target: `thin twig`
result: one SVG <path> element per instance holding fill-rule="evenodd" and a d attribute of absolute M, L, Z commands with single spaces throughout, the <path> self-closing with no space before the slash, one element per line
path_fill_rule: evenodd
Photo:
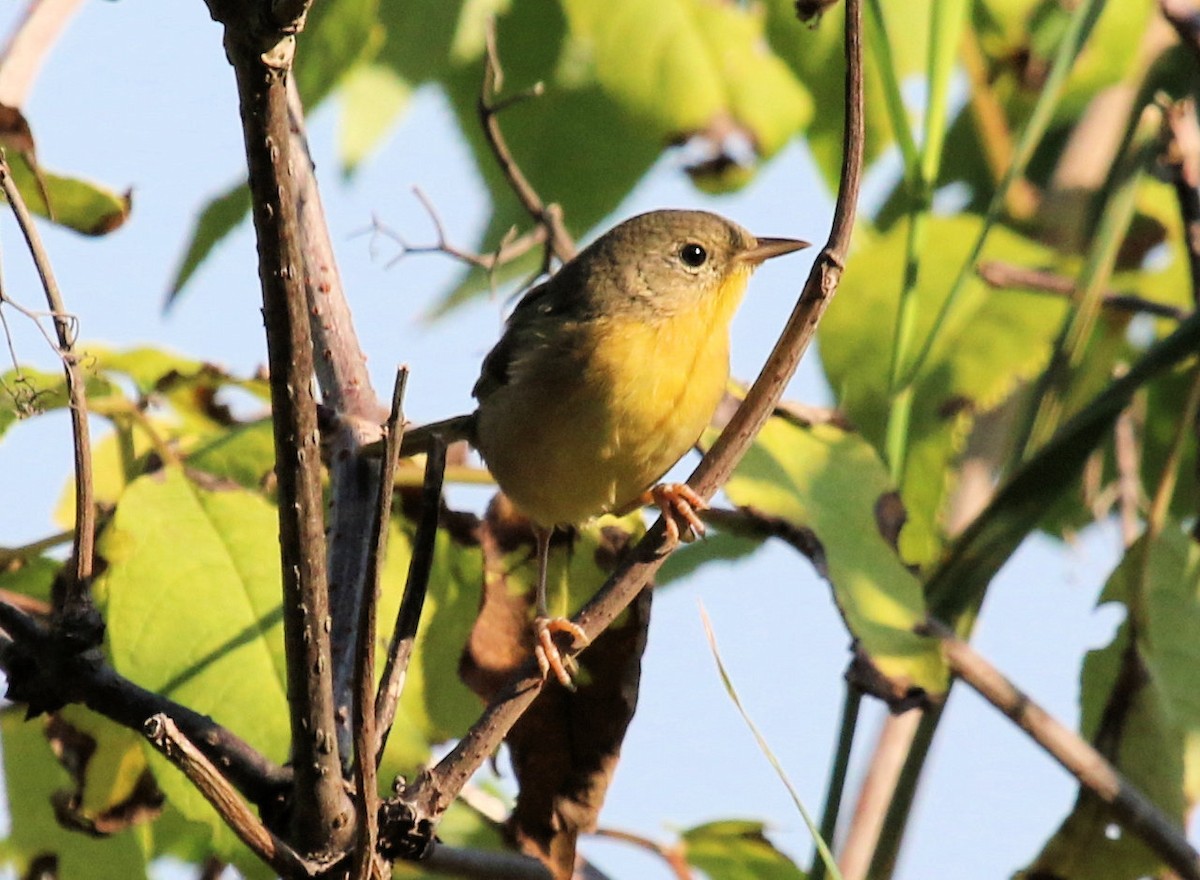
<path fill-rule="evenodd" d="M 1077 285 L 1073 279 L 1048 271 L 1023 267 L 999 261 L 989 261 L 980 264 L 977 269 L 978 276 L 992 288 L 1017 288 L 1043 293 L 1072 297 L 1076 295 Z M 1183 310 L 1171 305 L 1148 300 L 1136 295 L 1107 291 L 1102 296 L 1102 305 L 1114 310 L 1129 313 L 1144 313 L 1160 317 L 1181 320 L 1185 315 Z"/>
<path fill-rule="evenodd" d="M 1116 490 L 1123 546 L 1128 549 L 1137 539 L 1139 528 L 1139 513 L 1142 497 L 1142 488 L 1140 476 L 1140 454 L 1134 421 L 1130 408 L 1126 408 L 1117 419 L 1114 431 L 1115 456 L 1117 469 Z"/>
<path fill-rule="evenodd" d="M 1089 743 L 1055 719 L 1009 681 L 983 657 L 942 623 L 931 619 L 922 628 L 922 633 L 941 640 L 943 653 L 953 673 L 1012 720 L 1083 785 L 1111 807 L 1115 820 L 1139 838 L 1184 879 L 1200 880 L 1200 855 L 1188 842 L 1182 831 L 1152 802 L 1126 779 Z"/>
<path fill-rule="evenodd" d="M 536 226 L 526 234 L 502 239 L 494 251 L 484 254 L 466 250 L 450 242 L 441 218 L 427 195 L 418 187 L 413 187 L 414 193 L 428 214 L 435 230 L 435 241 L 431 244 L 414 245 L 398 232 L 385 224 L 377 217 L 373 217 L 371 226 L 364 231 L 376 236 L 383 236 L 397 245 L 398 251 L 384 266 L 389 269 L 407 256 L 425 254 L 442 254 L 489 273 L 527 253 L 535 247 L 545 244 L 548 234 L 546 228 L 541 225 Z"/>
<path fill-rule="evenodd" d="M 54 320 L 59 352 L 66 376 L 73 436 L 75 521 L 73 544 L 73 577 L 68 580 L 58 610 L 71 617 L 87 614 L 92 608 L 89 590 L 93 569 L 95 530 L 95 517 L 90 436 L 87 413 L 85 381 L 80 369 L 71 325 L 65 317 L 67 311 L 39 233 L 12 176 L 7 161 L 0 152 L 0 184 L 21 230 L 36 268 Z"/>
<path fill-rule="evenodd" d="M 534 221 L 546 229 L 548 251 L 564 264 L 576 255 L 577 250 L 563 223 L 561 213 L 556 205 L 543 202 L 514 159 L 500 130 L 498 114 L 518 101 L 540 94 L 539 88 L 509 98 L 497 100 L 497 94 L 502 85 L 503 75 L 497 52 L 495 18 L 489 20 L 485 31 L 486 41 L 486 54 L 483 81 L 477 107 L 480 120 L 489 145 L 513 191 Z"/>
<path fill-rule="evenodd" d="M 377 786 L 377 765 L 375 757 L 379 750 L 375 710 L 375 659 L 378 604 L 382 566 L 387 550 L 394 479 L 404 427 L 403 400 L 408 374 L 407 368 L 402 366 L 396 371 L 391 412 L 388 421 L 384 456 L 371 538 L 373 549 L 368 561 L 367 581 L 368 589 L 361 603 L 357 631 L 357 645 L 355 667 L 353 724 L 355 756 L 356 805 L 358 814 L 357 841 L 351 873 L 352 880 L 371 880 L 378 868 L 376 851 L 379 801 Z"/>
<path fill-rule="evenodd" d="M 300 857 L 289 845 L 267 829 L 215 766 L 179 729 L 166 714 L 158 714 L 148 718 L 143 727 L 143 733 L 153 746 L 183 773 L 201 793 L 242 842 L 265 862 L 285 877 L 316 876 L 317 866 Z"/>
<path fill-rule="evenodd" d="M 729 475 L 775 407 L 836 288 L 842 272 L 855 216 L 863 156 L 861 0 L 847 0 L 845 33 L 847 62 L 844 152 L 839 193 L 828 243 L 818 256 L 797 305 L 763 369 L 723 433 L 688 480 L 692 487 L 703 498 L 710 498 Z M 413 811 L 417 822 L 436 822 L 477 768 L 492 755 L 510 728 L 541 691 L 543 680 L 532 658 L 518 668 L 472 728 L 445 758 L 417 779 L 400 797 Z M 606 628 L 649 582 L 670 551 L 661 517 L 575 619 L 590 641 Z"/>
<path fill-rule="evenodd" d="M 618 829 L 598 828 L 592 834 L 596 836 L 628 844 L 660 857 L 677 880 L 694 880 L 694 875 L 683 854 L 678 846 L 668 846 L 641 835 Z"/>
<path fill-rule="evenodd" d="M 378 736 L 376 763 L 381 761 L 394 719 L 416 637 L 433 563 L 445 469 L 446 445 L 442 437 L 434 435 L 427 455 L 424 486 L 421 501 L 421 514 L 416 532 L 404 591 L 389 646 L 384 670 L 375 700 L 375 725 Z"/>
<path fill-rule="evenodd" d="M 836 835 L 838 821 L 857 723 L 862 696 L 862 692 L 856 684 L 849 680 L 845 681 L 845 691 L 835 759 L 831 770 L 820 827 L 820 836 L 828 846 L 833 847 Z M 808 875 L 809 880 L 824 880 L 827 868 L 820 852 L 815 851 Z"/>

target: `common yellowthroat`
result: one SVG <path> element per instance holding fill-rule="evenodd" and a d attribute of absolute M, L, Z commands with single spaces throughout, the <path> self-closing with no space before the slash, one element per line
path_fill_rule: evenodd
<path fill-rule="evenodd" d="M 809 246 L 806 242 L 783 238 L 757 238 L 728 219 L 703 211 L 660 210 L 633 217 L 608 231 L 521 299 L 507 322 L 502 338 L 485 358 L 473 392 L 479 407 L 471 414 L 415 429 L 404 436 L 402 455 L 420 451 L 434 432 L 449 440 L 466 439 L 479 451 L 501 489 L 535 525 L 539 567 L 535 651 L 544 676 L 551 671 L 568 688 L 572 681 L 552 636 L 562 631 L 583 642 L 584 633 L 567 619 L 549 617 L 546 600 L 546 572 L 551 531 L 558 525 L 575 525 L 601 513 L 628 510 L 651 501 L 663 509 L 669 534 L 678 539 L 681 525 L 702 535 L 704 526 L 695 511 L 705 503 L 684 484 L 654 485 L 696 442 L 723 396 L 729 375 L 729 325 L 754 269 L 765 260 Z"/>

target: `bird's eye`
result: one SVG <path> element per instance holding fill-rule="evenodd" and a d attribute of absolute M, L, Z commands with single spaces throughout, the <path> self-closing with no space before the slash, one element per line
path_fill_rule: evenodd
<path fill-rule="evenodd" d="M 683 246 L 679 253 L 680 259 L 687 265 L 694 268 L 698 267 L 704 264 L 708 257 L 706 249 L 698 243 L 688 243 Z"/>

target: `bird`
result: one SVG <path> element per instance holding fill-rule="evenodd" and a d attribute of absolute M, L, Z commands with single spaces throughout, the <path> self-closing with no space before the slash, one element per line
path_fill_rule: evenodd
<path fill-rule="evenodd" d="M 401 455 L 427 450 L 430 437 L 438 433 L 446 443 L 464 438 L 478 451 L 503 493 L 533 523 L 538 565 L 534 651 L 544 679 L 551 673 L 566 687 L 573 687 L 571 673 L 554 638 L 559 633 L 570 635 L 572 648 L 588 644 L 582 629 L 564 617 L 551 617 L 547 609 L 546 582 L 550 539 L 556 527 L 578 525 L 602 513 L 625 513 L 651 502 L 661 508 L 670 540 L 702 535 L 704 500 L 685 484 L 657 482 L 696 443 L 724 395 L 729 376 L 730 324 L 753 272 L 763 261 L 808 247 L 808 242 L 789 238 L 756 237 L 736 223 L 712 212 L 693 210 L 656 210 L 629 218 L 602 235 L 521 298 L 508 319 L 500 339 L 484 359 L 472 393 L 478 404 L 475 412 L 414 428 L 403 436 Z"/>

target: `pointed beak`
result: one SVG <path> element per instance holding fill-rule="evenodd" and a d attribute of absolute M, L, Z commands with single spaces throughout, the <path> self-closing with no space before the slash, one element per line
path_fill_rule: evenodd
<path fill-rule="evenodd" d="M 737 259 L 742 262 L 756 266 L 768 259 L 794 252 L 812 246 L 807 241 L 785 238 L 757 238 L 755 246 L 738 254 Z"/>

